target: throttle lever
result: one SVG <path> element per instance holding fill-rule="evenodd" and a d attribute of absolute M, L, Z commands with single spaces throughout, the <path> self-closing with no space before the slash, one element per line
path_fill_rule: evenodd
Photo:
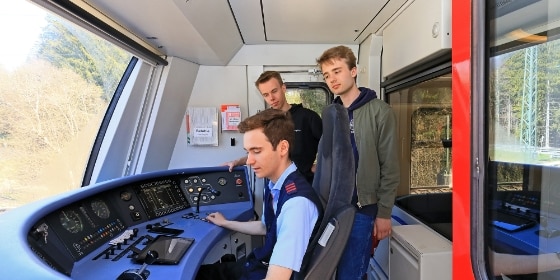
<path fill-rule="evenodd" d="M 149 250 L 146 254 L 146 256 L 144 260 L 144 264 L 142 265 L 140 269 L 131 269 L 127 270 L 120 275 L 117 279 L 118 280 L 146 280 L 150 274 L 149 270 L 146 269 L 148 265 L 152 264 L 156 261 L 159 256 L 159 254 L 154 250 Z"/>

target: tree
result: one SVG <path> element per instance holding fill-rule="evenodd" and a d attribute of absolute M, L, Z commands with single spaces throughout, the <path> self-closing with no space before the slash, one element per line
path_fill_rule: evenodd
<path fill-rule="evenodd" d="M 46 25 L 26 64 L 10 73 L 0 68 L 0 209 L 12 207 L 67 190 L 80 187 L 90 151 L 106 109 L 131 58 L 131 55 L 83 30 L 58 18 L 48 16 Z"/>
<path fill-rule="evenodd" d="M 103 89 L 104 97 L 108 100 L 112 97 L 126 67 L 132 56 L 126 52 L 80 28 L 69 23 L 52 16 L 47 16 L 47 23 L 41 35 L 41 42 L 35 49 L 34 54 L 36 58 L 48 61 L 56 67 L 72 69 L 74 72 L 78 73 L 88 82 L 93 83 L 99 86 Z"/>
<path fill-rule="evenodd" d="M 521 119 L 523 95 L 525 59 L 523 49 L 504 56 L 504 63 L 499 66 L 492 79 L 497 82 L 493 85 L 492 91 L 495 95 L 490 98 L 492 102 L 499 102 L 499 104 L 493 104 L 494 108 L 499 108 L 500 112 L 498 112 L 500 123 L 503 127 L 509 127 L 511 133 L 517 136 L 521 133 L 519 123 Z M 560 42 L 556 41 L 552 41 L 545 44 L 538 45 L 537 76 L 537 96 L 536 100 L 537 122 L 537 138 L 544 134 L 546 118 L 547 93 L 550 95 L 548 100 L 560 100 L 560 67 L 556 65 L 560 58 Z M 552 135 L 557 135 L 560 131 L 560 122 L 556 121 L 558 119 L 557 110 L 553 110 L 550 119 L 550 131 Z M 507 121 L 510 125 L 506 126 Z"/>
<path fill-rule="evenodd" d="M 106 106 L 101 90 L 98 86 L 89 83 L 78 75 L 67 69 L 57 68 L 44 61 L 35 61 L 22 67 L 0 80 L 11 79 L 11 83 L 1 84 L 0 91 L 0 127 L 4 136 L 2 140 L 5 150 L 5 156 L 2 160 L 8 160 L 14 171 L 18 170 L 13 178 L 20 178 L 26 181 L 24 185 L 31 183 L 37 174 L 28 170 L 38 170 L 57 153 L 61 153 L 66 145 L 72 140 L 89 121 L 93 115 L 99 114 Z"/>

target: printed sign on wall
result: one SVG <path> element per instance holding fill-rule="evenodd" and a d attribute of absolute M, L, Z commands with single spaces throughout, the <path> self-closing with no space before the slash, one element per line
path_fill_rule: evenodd
<path fill-rule="evenodd" d="M 186 119 L 187 141 L 188 145 L 195 145 L 218 146 L 218 113 L 216 108 L 212 107 L 189 107 L 187 110 Z"/>
<path fill-rule="evenodd" d="M 237 131 L 237 127 L 241 121 L 241 115 L 240 106 L 236 104 L 231 104 L 229 105 L 222 105 L 221 107 L 222 127 L 222 131 Z"/>

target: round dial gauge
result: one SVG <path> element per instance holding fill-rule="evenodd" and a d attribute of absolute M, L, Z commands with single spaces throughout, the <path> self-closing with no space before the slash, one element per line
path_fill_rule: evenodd
<path fill-rule="evenodd" d="M 78 214 L 74 211 L 72 210 L 68 210 L 70 211 L 62 211 L 59 216 L 59 217 L 62 227 L 71 233 L 77 233 L 83 230 L 83 224 L 81 219 Z"/>
<path fill-rule="evenodd" d="M 107 205 L 104 201 L 98 199 L 91 202 L 91 208 L 94 213 L 100 218 L 105 219 L 109 218 L 110 214 L 110 211 Z"/>
<path fill-rule="evenodd" d="M 219 178 L 218 179 L 218 184 L 222 186 L 226 185 L 227 183 L 227 182 L 226 178 L 222 177 L 221 177 Z"/>

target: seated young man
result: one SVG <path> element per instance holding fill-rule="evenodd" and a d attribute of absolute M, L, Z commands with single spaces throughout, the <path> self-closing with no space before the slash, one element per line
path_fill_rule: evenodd
<path fill-rule="evenodd" d="M 294 125 L 290 117 L 280 110 L 274 109 L 267 109 L 242 121 L 238 126 L 239 132 L 244 133 L 243 142 L 244 148 L 247 152 L 247 165 L 251 166 L 257 177 L 270 179 L 269 185 L 265 189 L 263 201 L 263 221 L 252 221 L 244 222 L 227 220 L 220 212 L 208 214 L 207 220 L 219 226 L 242 233 L 253 235 L 266 235 L 264 245 L 254 250 L 248 257 L 247 262 L 225 263 L 210 265 L 202 265 L 196 279 L 289 279 L 295 271 L 299 271 L 310 240 L 323 211 L 319 198 L 304 176 L 299 172 L 289 156 L 289 152 L 294 140 Z"/>

